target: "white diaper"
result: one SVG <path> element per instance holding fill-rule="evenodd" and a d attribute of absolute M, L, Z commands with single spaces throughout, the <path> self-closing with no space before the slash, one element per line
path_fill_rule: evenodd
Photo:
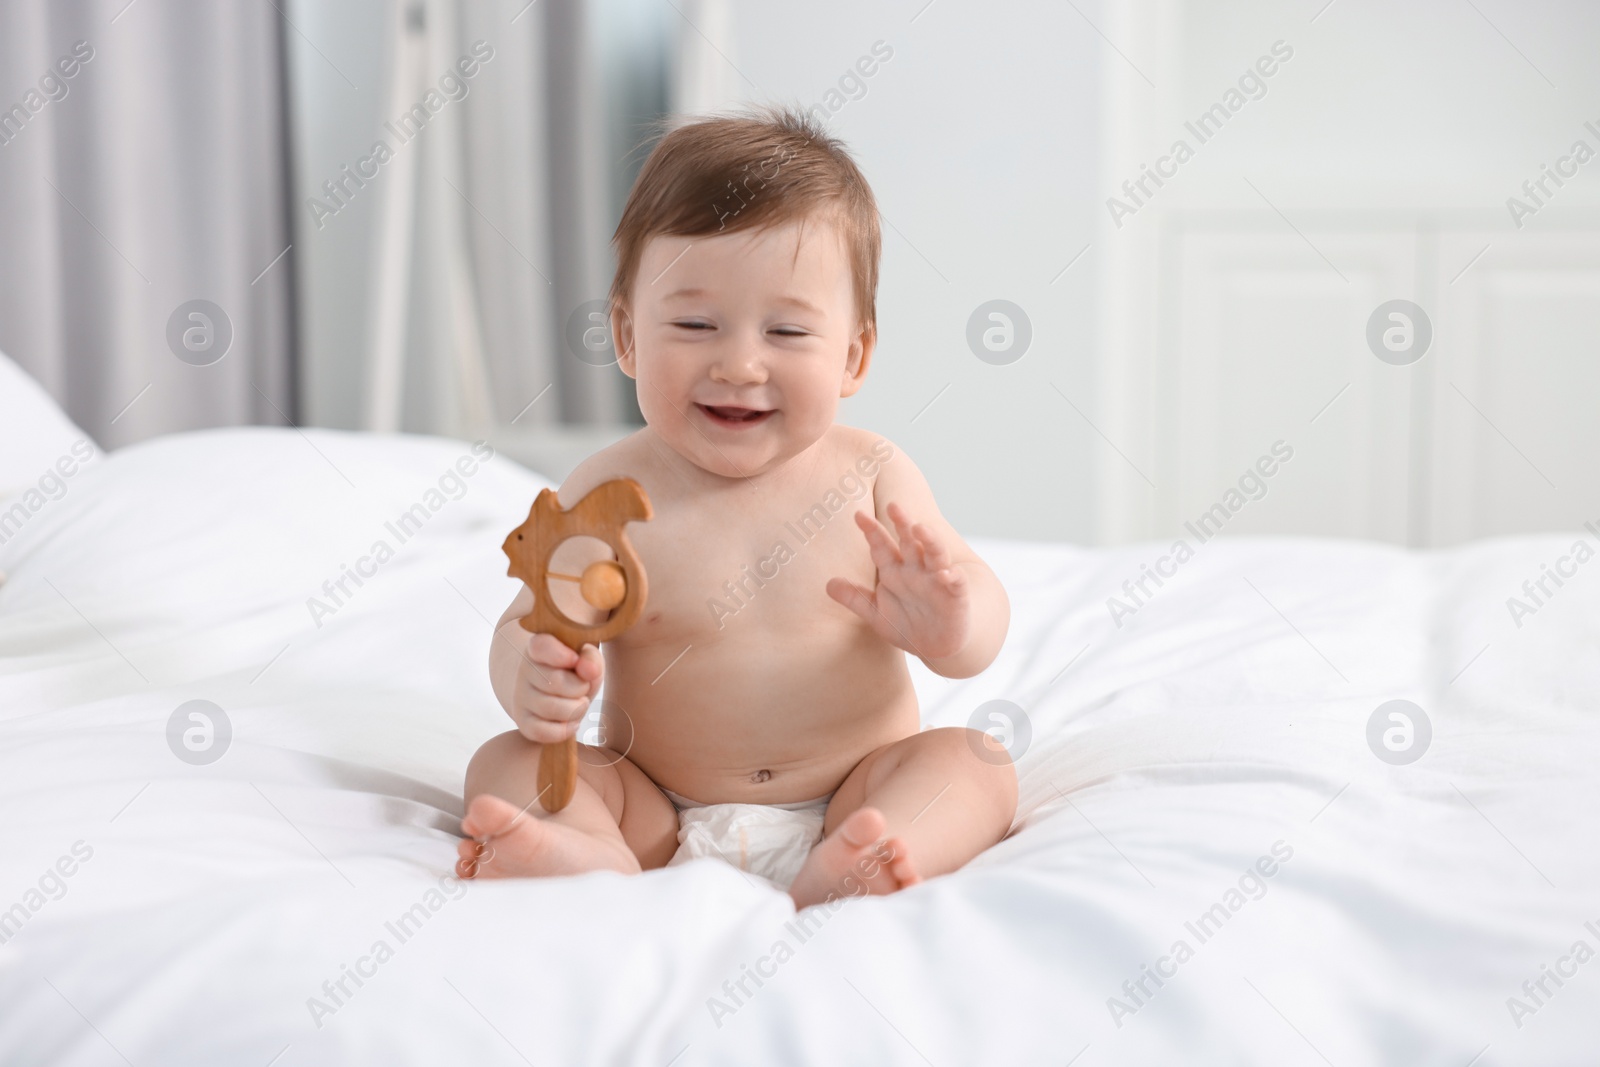
<path fill-rule="evenodd" d="M 811 800 L 786 804 L 760 804 L 738 803 L 703 804 L 663 789 L 679 811 L 679 848 L 667 865 L 674 866 L 702 857 L 719 858 L 786 891 L 802 866 L 812 847 L 821 840 L 825 813 L 832 794 Z"/>

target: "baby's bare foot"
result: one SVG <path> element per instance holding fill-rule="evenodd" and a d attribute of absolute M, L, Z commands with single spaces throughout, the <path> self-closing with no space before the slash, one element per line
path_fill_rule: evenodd
<path fill-rule="evenodd" d="M 573 875 L 593 870 L 613 870 L 625 873 L 637 873 L 641 866 L 622 841 L 612 842 L 577 829 L 525 813 L 500 798 L 484 793 L 472 799 L 461 829 L 470 836 L 459 843 L 456 873 L 460 878 Z"/>
<path fill-rule="evenodd" d="M 831 834 L 813 848 L 788 891 L 799 909 L 837 896 L 886 895 L 922 881 L 903 840 L 897 837 L 879 841 L 887 825 L 879 809 L 864 806 L 847 816 Z"/>

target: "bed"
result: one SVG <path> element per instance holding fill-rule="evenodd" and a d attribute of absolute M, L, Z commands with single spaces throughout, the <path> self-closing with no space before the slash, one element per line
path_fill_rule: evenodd
<path fill-rule="evenodd" d="M 1591 1064 L 1600 1036 L 1600 870 L 1600 564 L 1581 566 L 1530 613 L 1513 616 L 1506 603 L 1589 532 L 1502 540 L 1431 552 L 1317 540 L 1220 540 L 1204 545 L 1130 615 L 1107 606 L 1167 545 L 1112 549 L 976 540 L 1013 596 L 1013 628 L 999 660 L 979 678 L 945 681 L 914 665 L 926 724 L 988 726 L 997 700 L 1010 701 L 1022 794 L 1014 832 L 963 870 L 896 895 L 795 914 L 788 898 L 711 859 L 643 876 L 453 883 L 462 771 L 478 744 L 507 725 L 485 677 L 489 628 L 514 591 L 498 545 L 546 480 L 501 456 L 466 464 L 469 442 L 265 427 L 178 434 L 102 455 L 10 364 L 0 377 L 0 518 L 23 506 L 0 539 L 0 1064 L 648 1064 L 1266 1064 Z"/>

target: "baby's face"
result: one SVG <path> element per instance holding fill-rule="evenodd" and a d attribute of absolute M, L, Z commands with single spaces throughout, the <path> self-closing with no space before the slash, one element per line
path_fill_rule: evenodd
<path fill-rule="evenodd" d="M 766 229 L 699 237 L 656 236 L 646 244 L 633 288 L 631 309 L 615 316 L 620 367 L 638 382 L 638 403 L 647 422 L 677 452 L 705 470 L 726 477 L 752 476 L 779 466 L 820 439 L 834 421 L 839 399 L 854 393 L 864 379 L 873 343 L 857 323 L 850 266 L 842 236 L 833 222 L 812 218 Z"/>

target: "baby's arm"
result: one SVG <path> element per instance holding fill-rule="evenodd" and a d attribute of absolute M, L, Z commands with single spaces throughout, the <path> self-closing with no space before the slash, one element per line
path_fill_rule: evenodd
<path fill-rule="evenodd" d="M 828 582 L 828 593 L 863 618 L 885 640 L 918 657 L 934 672 L 950 678 L 967 678 L 984 670 L 998 654 L 1009 625 L 1009 599 L 995 574 L 942 517 L 924 475 L 903 452 L 898 451 L 880 468 L 874 488 L 874 518 L 858 512 L 856 520 L 868 541 L 877 573 L 877 588 L 870 591 L 839 577 Z"/>

